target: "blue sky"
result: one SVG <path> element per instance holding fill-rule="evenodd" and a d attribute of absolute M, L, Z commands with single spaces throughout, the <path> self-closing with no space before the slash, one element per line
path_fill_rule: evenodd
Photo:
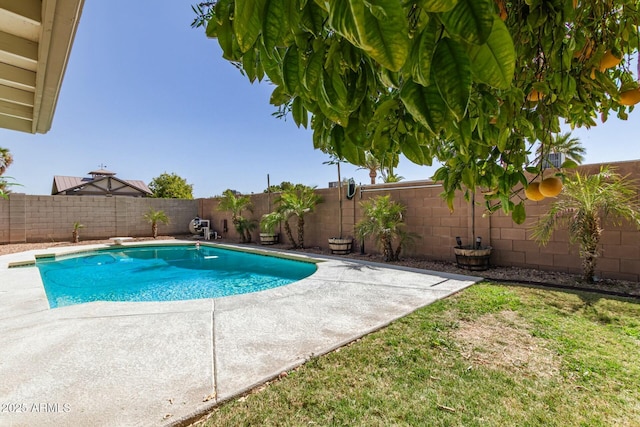
<path fill-rule="evenodd" d="M 148 182 L 165 172 L 178 174 L 194 185 L 194 197 L 211 197 L 231 187 L 244 193 L 261 192 L 266 188 L 268 173 L 272 184 L 288 181 L 322 187 L 337 179 L 336 167 L 322 164 L 330 158 L 323 153 L 313 149 L 311 131 L 297 128 L 291 119 L 284 121 L 271 116 L 275 109 L 268 102 L 273 87 L 266 83 L 252 85 L 229 63 L 222 59 L 216 40 L 207 39 L 202 29 L 192 29 L 190 25 L 194 17 L 191 6 L 196 0 L 121 1 L 86 0 L 50 132 L 43 135 L 33 135 L 0 129 L 0 146 L 11 149 L 15 162 L 5 173 L 23 186 L 12 190 L 31 194 L 50 194 L 53 175 L 83 176 L 103 164 L 123 179 L 138 179 Z M 613 119 L 590 130 L 576 130 L 572 135 L 579 138 L 587 150 L 586 163 L 640 159 L 640 113 L 632 112 L 628 121 Z M 428 179 L 436 168 L 415 165 L 403 158 L 396 172 L 407 180 Z M 364 183 L 369 183 L 368 172 L 349 165 L 343 165 L 342 176 Z"/>

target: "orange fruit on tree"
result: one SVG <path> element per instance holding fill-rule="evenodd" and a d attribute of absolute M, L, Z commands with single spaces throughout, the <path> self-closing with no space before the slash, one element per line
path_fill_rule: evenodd
<path fill-rule="evenodd" d="M 551 177 L 545 179 L 540 183 L 539 188 L 540 193 L 545 197 L 554 197 L 558 195 L 561 191 L 563 187 L 562 181 L 556 177 Z"/>
<path fill-rule="evenodd" d="M 532 89 L 527 96 L 527 100 L 532 101 L 538 101 L 544 98 L 545 96 L 545 94 L 535 89 Z"/>
<path fill-rule="evenodd" d="M 640 100 L 640 88 L 624 91 L 620 95 L 620 105 L 631 106 L 637 104 Z"/>
<path fill-rule="evenodd" d="M 601 60 L 599 66 L 601 72 L 602 72 L 607 69 L 613 67 L 617 65 L 621 62 L 621 57 L 619 58 L 614 55 L 609 51 L 606 51 Z"/>
<path fill-rule="evenodd" d="M 536 182 L 531 182 L 533 183 L 529 183 L 529 184 L 525 190 L 525 196 L 530 200 L 535 201 L 539 201 L 544 199 L 545 197 L 539 190 L 540 183 Z"/>

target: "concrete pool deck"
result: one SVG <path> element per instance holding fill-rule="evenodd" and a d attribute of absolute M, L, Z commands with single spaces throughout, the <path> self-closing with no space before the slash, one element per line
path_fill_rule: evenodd
<path fill-rule="evenodd" d="M 179 425 L 223 401 L 243 393 L 303 363 L 311 357 L 326 353 L 433 302 L 468 287 L 480 278 L 358 262 L 347 259 L 312 256 L 306 258 L 322 259 L 314 275 L 293 284 L 260 292 L 221 298 L 170 302 L 97 302 L 50 309 L 37 267 L 7 268 L 10 263 L 33 260 L 36 254 L 63 254 L 89 248 L 104 248 L 110 245 L 92 245 L 84 247 L 59 247 L 0 256 L 0 426 L 79 426 L 131 426 Z M 177 243 L 173 240 L 150 244 Z"/>

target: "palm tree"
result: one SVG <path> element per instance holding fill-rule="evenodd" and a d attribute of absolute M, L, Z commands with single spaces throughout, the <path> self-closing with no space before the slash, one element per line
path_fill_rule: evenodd
<path fill-rule="evenodd" d="M 563 191 L 558 199 L 551 206 L 549 211 L 537 221 L 532 230 L 532 236 L 544 246 L 548 243 L 555 229 L 562 224 L 568 223 L 568 227 L 570 242 L 579 244 L 579 255 L 582 260 L 583 272 L 583 280 L 593 283 L 598 254 L 598 247 L 603 229 L 603 224 L 606 219 L 611 219 L 615 225 L 620 224 L 622 219 L 632 222 L 640 229 L 640 205 L 638 201 L 638 191 L 635 183 L 616 173 L 613 168 L 604 165 L 596 175 L 583 175 L 578 172 L 565 182 Z"/>
<path fill-rule="evenodd" d="M 367 201 L 361 203 L 364 219 L 357 223 L 355 230 L 358 237 L 362 239 L 372 236 L 383 250 L 383 254 L 385 261 L 397 261 L 404 245 L 417 236 L 415 234 L 406 232 L 404 229 L 403 215 L 407 207 L 390 200 L 390 195 L 385 196 L 379 196 Z M 395 241 L 397 244 L 396 249 L 392 248 Z"/>
<path fill-rule="evenodd" d="M 0 147 L 0 175 L 3 175 L 6 170 L 13 162 L 13 157 L 8 149 Z"/>
<path fill-rule="evenodd" d="M 583 163 L 586 151 L 578 138 L 572 138 L 570 131 L 561 135 L 554 135 L 547 144 L 540 144 L 537 149 L 535 163 L 544 162 L 547 158 L 549 154 L 563 154 L 565 158 L 565 167 L 575 167 Z"/>
<path fill-rule="evenodd" d="M 163 210 L 156 211 L 151 209 L 144 215 L 144 219 L 151 224 L 153 239 L 157 238 L 158 232 L 158 223 L 169 224 L 169 218 Z"/>
<path fill-rule="evenodd" d="M 255 221 L 245 219 L 242 215 L 242 211 L 247 210 L 253 213 L 252 203 L 249 196 L 242 196 L 230 189 L 228 189 L 223 192 L 223 197 L 221 198 L 217 209 L 221 211 L 226 211 L 231 213 L 233 225 L 240 236 L 241 243 L 250 243 L 252 240 L 251 231 L 255 229 Z"/>
<path fill-rule="evenodd" d="M 389 168 L 381 170 L 381 173 L 383 180 L 384 183 L 394 183 L 402 181 L 405 177 L 401 176 L 394 172 L 393 167 L 389 167 Z"/>
<path fill-rule="evenodd" d="M 372 186 L 376 183 L 375 181 L 377 176 L 377 172 L 381 169 L 381 164 L 379 160 L 370 152 L 365 152 L 365 160 L 359 169 L 368 169 L 369 171 L 370 182 Z"/>
<path fill-rule="evenodd" d="M 322 203 L 322 198 L 315 193 L 315 187 L 301 185 L 285 190 L 275 202 L 278 206 L 276 210 L 284 220 L 285 231 L 291 243 L 294 248 L 304 248 L 304 231 L 305 215 L 313 211 L 318 203 Z M 292 231 L 288 220 L 293 216 L 297 216 L 297 243 L 293 236 Z"/>
<path fill-rule="evenodd" d="M 72 236 L 73 243 L 78 243 L 79 241 L 80 236 L 79 235 L 79 229 L 84 228 L 84 225 L 77 221 L 73 223 L 73 227 Z"/>

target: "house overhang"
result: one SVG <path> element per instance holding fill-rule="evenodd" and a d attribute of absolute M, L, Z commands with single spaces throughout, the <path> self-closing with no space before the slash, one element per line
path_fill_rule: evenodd
<path fill-rule="evenodd" d="M 50 130 L 61 86 L 83 6 L 84 0 L 0 0 L 0 127 L 30 133 L 45 133 Z"/>

